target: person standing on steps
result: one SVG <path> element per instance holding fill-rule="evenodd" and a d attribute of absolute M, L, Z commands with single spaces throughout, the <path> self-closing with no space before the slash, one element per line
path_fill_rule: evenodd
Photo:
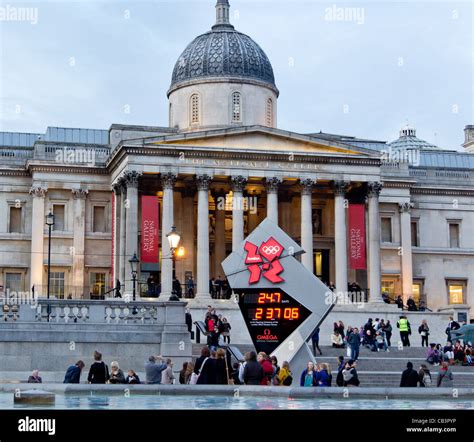
<path fill-rule="evenodd" d="M 425 343 L 427 348 L 428 346 L 428 338 L 430 333 L 429 332 L 429 327 L 426 320 L 424 319 L 419 327 L 418 332 L 420 333 L 421 337 L 421 343 L 422 347 L 426 346 L 424 345 Z"/>
<path fill-rule="evenodd" d="M 350 356 L 351 360 L 355 361 L 358 359 L 360 346 L 360 337 L 359 332 L 357 328 L 354 328 L 351 333 L 347 336 L 347 342 L 350 348 Z"/>
<path fill-rule="evenodd" d="M 322 355 L 322 353 L 319 347 L 319 336 L 320 328 L 318 327 L 313 334 L 312 337 L 313 354 L 316 356 L 316 350 L 318 350 L 320 355 Z"/>
<path fill-rule="evenodd" d="M 416 387 L 418 386 L 419 378 L 418 374 L 413 368 L 413 363 L 409 361 L 407 364 L 407 369 L 403 371 L 400 384 L 400 387 Z"/>
<path fill-rule="evenodd" d="M 399 328 L 401 341 L 402 341 L 403 347 L 407 347 L 406 346 L 410 347 L 409 335 L 411 334 L 411 327 L 409 322 L 406 316 L 403 315 L 399 317 L 401 318 L 397 321 L 397 328 Z"/>
<path fill-rule="evenodd" d="M 388 321 L 387 319 L 386 325 L 385 323 L 382 329 L 385 333 L 385 337 L 387 342 L 387 346 L 390 347 L 391 347 L 391 342 L 392 330 L 393 332 L 392 326 L 389 319 Z"/>

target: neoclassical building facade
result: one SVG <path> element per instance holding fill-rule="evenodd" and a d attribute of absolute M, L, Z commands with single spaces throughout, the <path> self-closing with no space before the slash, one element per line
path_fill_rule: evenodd
<path fill-rule="evenodd" d="M 132 289 L 129 261 L 136 252 L 141 259 L 144 196 L 154 197 L 158 203 L 160 245 L 155 262 L 140 262 L 138 280 L 143 283 L 151 276 L 161 283 L 162 297 L 172 294 L 172 263 L 166 235 L 174 224 L 181 234 L 185 255 L 176 261 L 176 275 L 182 283 L 191 275 L 196 284 L 196 300 L 209 301 L 209 279 L 223 274 L 220 263 L 267 216 L 301 244 L 306 253 L 301 258 L 304 265 L 327 283 L 333 282 L 337 290 L 346 291 L 349 282 L 358 282 L 373 303 L 382 302 L 382 293 L 421 301 L 433 311 L 453 308 L 465 315 L 474 299 L 474 126 L 466 126 L 464 151 L 445 150 L 417 138 L 415 128 L 403 127 L 398 140 L 388 142 L 324 133 L 297 133 L 277 128 L 277 102 L 279 94 L 270 62 L 262 49 L 250 38 L 230 25 L 228 0 L 217 0 L 215 26 L 189 44 L 175 64 L 169 89 L 169 127 L 150 127 L 112 124 L 109 130 L 50 128 L 43 134 L 2 132 L 0 138 L 0 282 L 4 292 L 33 291 L 41 297 L 46 294 L 49 239 L 44 217 L 51 211 L 56 216 L 51 236 L 51 294 L 58 297 L 87 298 L 106 296 L 118 279 L 128 294 Z M 366 264 L 356 270 L 350 266 L 351 226 L 348 213 L 351 204 L 364 205 Z M 139 286 L 139 295 L 146 296 L 146 284 Z"/>

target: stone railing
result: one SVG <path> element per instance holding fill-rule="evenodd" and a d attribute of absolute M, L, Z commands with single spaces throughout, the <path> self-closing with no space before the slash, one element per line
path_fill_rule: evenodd
<path fill-rule="evenodd" d="M 35 142 L 34 151 L 34 158 L 42 160 L 52 160 L 57 163 L 75 165 L 86 165 L 90 167 L 106 165 L 105 164 L 110 153 L 110 148 L 105 145 L 95 145 L 75 143 L 73 145 L 57 142 Z"/>
<path fill-rule="evenodd" d="M 38 299 L 31 302 L 17 305 L 3 305 L 2 322 L 44 322 L 66 324 L 118 324 L 163 324 L 165 320 L 166 308 L 168 304 L 172 305 L 185 304 L 180 302 L 156 302 L 113 300 L 76 300 Z"/>

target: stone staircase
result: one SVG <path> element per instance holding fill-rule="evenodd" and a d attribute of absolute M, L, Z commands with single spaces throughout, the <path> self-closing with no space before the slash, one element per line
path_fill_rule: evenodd
<path fill-rule="evenodd" d="M 412 361 L 415 370 L 418 370 L 421 364 L 426 364 L 431 372 L 433 382 L 432 386 L 436 386 L 436 382 L 439 366 L 433 366 L 425 361 L 425 356 L 427 351 L 426 348 L 415 347 L 405 348 L 400 350 L 396 347 L 391 347 L 389 352 L 373 352 L 365 348 L 361 348 L 359 358 L 357 364 L 357 368 L 361 385 L 365 387 L 398 387 L 400 383 L 401 374 L 406 368 L 407 361 Z M 451 367 L 454 377 L 454 388 L 474 388 L 474 366 L 468 367 L 456 365 Z M 346 353 L 346 349 L 338 349 L 327 346 L 321 346 L 322 356 L 316 356 L 316 361 L 328 363 L 333 371 L 336 369 L 338 364 L 337 357 L 343 355 L 347 361 Z M 193 359 L 199 356 L 202 345 L 197 344 L 193 344 Z M 236 345 L 242 353 L 255 349 L 250 345 Z"/>

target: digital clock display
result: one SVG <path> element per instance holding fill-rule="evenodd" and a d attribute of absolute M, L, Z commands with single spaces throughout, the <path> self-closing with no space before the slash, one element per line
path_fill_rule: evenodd
<path fill-rule="evenodd" d="M 269 354 L 285 340 L 309 315 L 310 311 L 282 290 L 274 288 L 270 289 L 253 289 L 239 290 L 239 304 L 251 336 L 257 351 L 264 351 Z"/>

